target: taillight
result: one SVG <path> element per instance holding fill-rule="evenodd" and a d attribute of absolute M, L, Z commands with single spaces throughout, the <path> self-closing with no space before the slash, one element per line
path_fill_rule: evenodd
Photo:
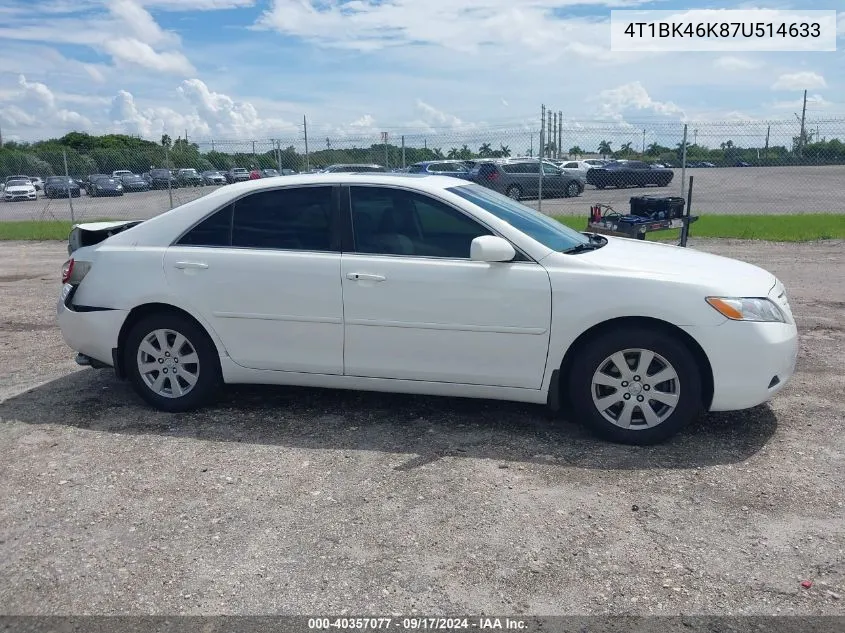
<path fill-rule="evenodd" d="M 491 171 L 488 175 L 488 180 L 492 181 L 496 181 L 499 179 L 499 175 L 497 171 Z"/>
<path fill-rule="evenodd" d="M 65 262 L 62 268 L 62 283 L 64 284 L 68 283 L 70 279 L 73 272 L 74 266 L 74 259 L 72 258 Z"/>

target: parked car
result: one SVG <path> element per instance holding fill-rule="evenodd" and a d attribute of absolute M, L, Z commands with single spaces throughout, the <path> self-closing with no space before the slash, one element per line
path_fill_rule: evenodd
<path fill-rule="evenodd" d="M 336 164 L 327 167 L 322 170 L 322 173 L 370 173 L 381 172 L 386 173 L 388 170 L 383 166 L 376 164 Z"/>
<path fill-rule="evenodd" d="M 117 179 L 121 179 L 125 176 L 130 176 L 135 175 L 133 171 L 127 170 L 117 170 L 112 172 L 111 177 Z"/>
<path fill-rule="evenodd" d="M 279 170 L 273 169 L 263 169 L 259 171 L 261 172 L 261 177 L 265 178 L 272 177 L 276 177 L 280 176 Z"/>
<path fill-rule="evenodd" d="M 744 161 L 738 160 L 735 164 L 736 167 L 749 167 L 753 166 L 749 163 Z"/>
<path fill-rule="evenodd" d="M 81 197 L 81 187 L 76 181 L 69 177 L 65 176 L 48 176 L 45 181 L 44 188 L 45 197 L 50 198 L 67 198 L 70 193 L 71 197 Z"/>
<path fill-rule="evenodd" d="M 642 161 L 630 160 L 625 162 L 615 161 L 600 167 L 590 169 L 587 173 L 587 183 L 596 186 L 599 190 L 608 187 L 615 187 L 619 188 L 635 186 L 642 187 L 649 185 L 655 185 L 661 187 L 665 187 L 672 181 L 674 174 L 673 170 L 662 167 L 654 167 Z"/>
<path fill-rule="evenodd" d="M 558 166 L 563 172 L 573 175 L 576 175 L 586 182 L 586 175 L 589 170 L 590 169 L 596 166 L 586 161 L 580 161 L 576 160 L 574 161 L 559 161 Z"/>
<path fill-rule="evenodd" d="M 223 189 L 140 223 L 76 226 L 70 236 L 71 257 L 63 267 L 57 317 L 62 335 L 81 365 L 112 368 L 151 406 L 169 412 L 190 411 L 213 400 L 223 383 L 265 383 L 521 401 L 573 409 L 573 418 L 613 441 L 648 445 L 671 437 L 705 411 L 747 409 L 773 398 L 793 376 L 798 350 L 797 330 L 783 285 L 774 275 L 751 264 L 664 244 L 581 233 L 486 187 L 445 178 L 370 174 L 322 176 L 259 180 Z"/>
<path fill-rule="evenodd" d="M 284 169 L 280 170 L 280 175 L 284 176 L 295 175 L 299 172 L 295 170 L 287 168 L 282 168 Z"/>
<path fill-rule="evenodd" d="M 465 161 L 457 160 L 440 160 L 438 161 L 424 161 L 416 163 L 407 168 L 407 173 L 424 173 L 449 176 L 469 180 L 470 169 Z"/>
<path fill-rule="evenodd" d="M 584 159 L 583 162 L 593 167 L 601 167 L 612 161 L 604 159 Z"/>
<path fill-rule="evenodd" d="M 157 169 L 153 169 L 149 172 L 148 181 L 151 189 L 159 189 L 178 188 L 180 183 L 170 169 L 158 168 Z"/>
<path fill-rule="evenodd" d="M 540 163 L 537 159 L 526 159 L 491 159 L 477 162 L 470 172 L 469 178 L 474 182 L 504 194 L 515 200 L 539 197 Z M 552 164 L 543 162 L 543 198 L 562 197 L 576 197 L 584 191 L 584 182 L 579 178 L 562 172 Z"/>
<path fill-rule="evenodd" d="M 19 201 L 33 201 L 37 200 L 37 190 L 29 178 L 21 178 L 17 179 L 7 179 L 3 192 L 4 200 L 8 202 Z"/>
<path fill-rule="evenodd" d="M 121 196 L 125 193 L 121 180 L 105 175 L 91 179 L 87 191 L 88 195 L 93 197 L 106 196 Z"/>
<path fill-rule="evenodd" d="M 99 178 L 110 178 L 109 174 L 91 174 L 83 178 L 82 185 L 88 195 L 91 195 L 91 189 L 93 181 Z"/>
<path fill-rule="evenodd" d="M 221 185 L 226 184 L 226 177 L 219 171 L 215 171 L 212 170 L 208 171 L 204 171 L 202 174 L 203 181 L 205 185 Z"/>
<path fill-rule="evenodd" d="M 196 169 L 190 168 L 184 168 L 177 171 L 176 178 L 181 186 L 203 186 L 204 182 L 203 177 L 198 173 Z"/>
<path fill-rule="evenodd" d="M 123 185 L 124 191 L 136 192 L 149 191 L 150 189 L 150 185 L 148 181 L 141 176 L 133 174 L 127 174 L 120 177 L 120 181 Z"/>
<path fill-rule="evenodd" d="M 30 177 L 29 179 L 37 191 L 43 191 L 44 187 L 44 181 L 39 177 Z"/>
<path fill-rule="evenodd" d="M 226 178 L 227 182 L 231 184 L 237 182 L 241 182 L 250 180 L 250 173 L 247 169 L 238 167 L 234 167 L 226 172 Z"/>
<path fill-rule="evenodd" d="M 262 178 L 263 176 L 261 170 L 255 169 L 254 169 L 249 172 L 249 180 L 253 180 Z"/>

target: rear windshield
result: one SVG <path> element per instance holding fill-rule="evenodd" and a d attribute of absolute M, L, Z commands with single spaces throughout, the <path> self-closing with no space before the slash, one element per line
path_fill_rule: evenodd
<path fill-rule="evenodd" d="M 537 211 L 483 186 L 474 184 L 448 188 L 447 191 L 457 195 L 494 215 L 548 248 L 557 251 L 562 251 L 582 243 L 589 243 L 589 239 L 584 235 Z"/>

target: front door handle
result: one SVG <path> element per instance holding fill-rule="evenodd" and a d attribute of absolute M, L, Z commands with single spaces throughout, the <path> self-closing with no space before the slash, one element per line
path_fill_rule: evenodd
<path fill-rule="evenodd" d="M 208 264 L 201 262 L 178 261 L 173 266 L 178 269 L 208 269 Z"/>
<path fill-rule="evenodd" d="M 364 273 L 353 273 L 351 272 L 346 274 L 346 278 L 350 280 L 359 281 L 374 281 L 378 282 L 385 281 L 385 277 L 381 275 Z"/>

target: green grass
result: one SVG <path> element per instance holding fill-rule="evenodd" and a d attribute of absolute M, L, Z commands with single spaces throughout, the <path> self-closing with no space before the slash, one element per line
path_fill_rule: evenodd
<path fill-rule="evenodd" d="M 26 220 L 24 221 L 0 221 L 0 240 L 58 240 L 67 241 L 73 223 L 65 220 Z M 85 219 L 80 222 L 93 222 L 110 221 L 106 219 Z"/>
<path fill-rule="evenodd" d="M 826 239 L 845 239 L 845 214 L 795 214 L 791 215 L 702 215 L 699 220 L 690 226 L 690 237 L 715 238 L 730 238 L 756 240 L 793 242 L 810 241 Z M 577 230 L 586 230 L 586 217 L 558 216 L 557 219 L 566 225 Z M 679 239 L 679 230 L 650 233 L 646 238 L 661 241 Z"/>
<path fill-rule="evenodd" d="M 792 215 L 704 215 L 691 226 L 691 237 L 724 238 L 794 242 L 827 239 L 845 239 L 845 214 L 797 214 Z M 0 221 L 0 240 L 67 240 L 72 225 L 70 221 L 55 220 L 47 221 Z M 574 216 L 557 216 L 558 221 L 577 230 L 586 230 L 586 217 Z M 679 239 L 679 230 L 650 233 L 647 238 L 661 241 Z M 85 219 L 86 222 L 109 221 L 102 219 Z"/>

